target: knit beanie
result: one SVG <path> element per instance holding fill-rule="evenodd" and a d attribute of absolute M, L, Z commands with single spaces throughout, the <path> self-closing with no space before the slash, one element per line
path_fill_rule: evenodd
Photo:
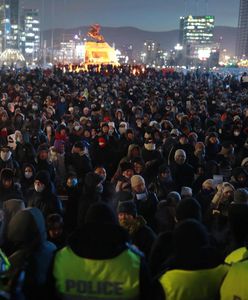
<path fill-rule="evenodd" d="M 172 205 L 175 206 L 181 201 L 181 197 L 179 193 L 175 191 L 173 191 L 169 193 L 166 198 L 167 202 L 168 205 Z"/>
<path fill-rule="evenodd" d="M 189 187 L 183 186 L 181 189 L 181 197 L 192 197 L 192 189 Z"/>
<path fill-rule="evenodd" d="M 42 183 L 46 186 L 48 186 L 51 179 L 50 178 L 50 173 L 49 175 L 48 171 L 43 170 L 41 171 L 40 171 L 36 174 L 35 179 L 36 180 L 40 181 Z"/>
<path fill-rule="evenodd" d="M 145 181 L 143 177 L 139 175 L 133 175 L 131 178 L 131 187 L 134 187 L 141 184 L 144 185 L 145 185 Z"/>
<path fill-rule="evenodd" d="M 137 214 L 137 209 L 135 204 L 134 201 L 122 201 L 124 202 L 120 202 L 118 206 L 117 211 L 119 213 L 126 213 L 135 217 Z"/>
<path fill-rule="evenodd" d="M 176 211 L 176 217 L 178 221 L 180 221 L 188 219 L 194 219 L 200 221 L 202 216 L 201 207 L 199 203 L 198 203 L 196 199 L 191 197 L 192 198 L 186 198 L 181 200 L 177 206 Z"/>
<path fill-rule="evenodd" d="M 113 209 L 108 205 L 102 202 L 99 202 L 92 204 L 89 208 L 86 214 L 85 221 L 85 223 L 93 223 L 101 225 L 102 224 L 111 224 L 118 225 L 118 222 L 117 217 Z"/>
<path fill-rule="evenodd" d="M 241 166 L 244 167 L 248 162 L 248 157 L 247 157 L 243 159 L 241 163 Z"/>

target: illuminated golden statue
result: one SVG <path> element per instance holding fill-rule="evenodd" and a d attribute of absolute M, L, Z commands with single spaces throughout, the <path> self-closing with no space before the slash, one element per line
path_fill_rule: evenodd
<path fill-rule="evenodd" d="M 93 24 L 92 26 L 91 24 L 90 31 L 86 34 L 90 37 L 99 42 L 105 42 L 104 38 L 101 34 L 100 36 L 100 28 L 101 28 L 99 24 Z"/>

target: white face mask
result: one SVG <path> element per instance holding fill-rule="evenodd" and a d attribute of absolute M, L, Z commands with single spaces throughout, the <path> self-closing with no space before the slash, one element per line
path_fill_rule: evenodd
<path fill-rule="evenodd" d="M 234 131 L 234 136 L 239 136 L 240 135 L 240 131 Z"/>
<path fill-rule="evenodd" d="M 137 201 L 138 200 L 142 200 L 140 201 L 145 200 L 147 199 L 147 194 L 145 191 L 144 193 L 140 193 L 136 194 Z"/>
<path fill-rule="evenodd" d="M 145 143 L 144 146 L 146 150 L 151 151 L 156 149 L 156 144 L 150 143 Z"/>
<path fill-rule="evenodd" d="M 35 191 L 40 193 L 45 189 L 45 185 L 43 184 L 34 184 Z"/>
<path fill-rule="evenodd" d="M 77 126 L 74 126 L 75 131 L 79 131 L 80 130 L 80 126 L 79 125 L 75 125 Z"/>
<path fill-rule="evenodd" d="M 25 177 L 26 179 L 30 179 L 33 175 L 33 173 L 28 171 L 25 172 Z"/>
<path fill-rule="evenodd" d="M 5 162 L 9 160 L 11 156 L 11 151 L 5 152 L 3 152 L 2 150 L 0 155 L 2 160 Z"/>
<path fill-rule="evenodd" d="M 126 132 L 126 128 L 122 127 L 119 127 L 119 132 L 120 134 L 124 134 Z"/>

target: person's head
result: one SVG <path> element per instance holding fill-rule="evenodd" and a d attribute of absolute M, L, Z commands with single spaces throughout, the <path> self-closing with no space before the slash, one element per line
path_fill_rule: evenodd
<path fill-rule="evenodd" d="M 23 170 L 25 179 L 30 179 L 34 177 L 35 175 L 35 171 L 33 166 L 29 164 L 25 164 L 27 165 L 24 165 Z"/>
<path fill-rule="evenodd" d="M 208 140 L 210 144 L 216 144 L 218 141 L 217 134 L 215 133 L 211 133 L 209 136 Z"/>
<path fill-rule="evenodd" d="M 85 151 L 85 146 L 83 142 L 76 142 L 73 146 L 71 152 L 74 154 L 79 154 L 84 151 Z"/>
<path fill-rule="evenodd" d="M 75 188 L 78 184 L 78 179 L 76 174 L 73 174 L 69 175 L 66 181 L 66 183 L 67 187 L 71 188 Z"/>
<path fill-rule="evenodd" d="M 0 175 L 1 181 L 2 186 L 6 189 L 10 189 L 13 185 L 14 181 L 14 171 L 13 173 L 12 169 L 5 168 L 4 170 L 3 168 Z"/>
<path fill-rule="evenodd" d="M 11 157 L 12 153 L 10 147 L 6 146 L 2 146 L 0 150 L 0 156 L 1 158 L 4 162 L 8 161 Z"/>
<path fill-rule="evenodd" d="M 188 197 L 192 197 L 192 189 L 190 187 L 184 186 L 181 188 L 181 197 L 184 198 Z"/>
<path fill-rule="evenodd" d="M 48 159 L 49 149 L 47 145 L 45 143 L 44 145 L 40 145 L 38 148 L 38 155 L 39 159 L 44 161 Z"/>
<path fill-rule="evenodd" d="M 179 193 L 175 191 L 173 191 L 169 193 L 168 194 L 166 198 L 166 201 L 167 205 L 171 206 L 176 207 L 179 202 L 181 201 L 181 197 Z"/>
<path fill-rule="evenodd" d="M 155 139 L 150 138 L 148 139 L 146 139 L 144 144 L 144 148 L 149 151 L 152 151 L 156 149 L 156 144 L 154 140 Z"/>
<path fill-rule="evenodd" d="M 212 179 L 209 179 L 205 180 L 202 184 L 202 190 L 206 192 L 210 192 L 209 193 L 213 192 L 215 188 L 214 187 L 214 180 Z"/>
<path fill-rule="evenodd" d="M 115 211 L 108 205 L 102 202 L 99 202 L 92 204 L 89 208 L 86 214 L 85 221 L 86 224 L 98 224 L 99 226 L 104 225 L 118 225 L 118 220 Z M 79 224 L 82 225 L 84 224 Z"/>
<path fill-rule="evenodd" d="M 186 219 L 177 225 L 174 231 L 173 236 L 173 242 L 175 250 L 176 255 L 184 256 L 189 254 L 192 255 L 192 253 L 197 253 L 200 249 L 201 248 L 207 246 L 209 243 L 209 237 L 206 229 L 198 220 L 194 219 Z"/>
<path fill-rule="evenodd" d="M 235 189 L 233 185 L 227 182 L 225 182 L 224 184 L 223 182 L 222 194 L 223 192 L 223 197 L 226 199 L 231 199 L 233 198 Z"/>
<path fill-rule="evenodd" d="M 141 157 L 137 157 L 133 159 L 134 170 L 135 174 L 141 175 L 144 172 L 145 168 L 145 164 Z"/>
<path fill-rule="evenodd" d="M 184 145 L 188 143 L 189 141 L 188 137 L 186 137 L 188 136 L 184 134 L 180 136 L 179 139 L 179 143 L 182 145 Z"/>
<path fill-rule="evenodd" d="M 129 156 L 132 158 L 139 157 L 140 155 L 140 149 L 138 145 L 132 144 L 130 146 L 129 144 L 128 150 Z"/>
<path fill-rule="evenodd" d="M 44 191 L 49 185 L 50 181 L 50 175 L 47 171 L 43 170 L 41 171 L 40 171 L 36 174 L 34 182 L 34 188 L 36 192 L 40 193 Z"/>
<path fill-rule="evenodd" d="M 120 224 L 121 225 L 126 222 L 129 222 L 133 220 L 137 217 L 137 209 L 134 201 L 130 200 L 131 201 L 127 201 L 119 202 L 117 209 L 119 222 Z"/>
<path fill-rule="evenodd" d="M 187 197 L 189 198 L 182 199 L 178 204 L 176 208 L 176 218 L 178 222 L 180 222 L 187 219 L 194 219 L 200 221 L 201 221 L 202 215 L 201 207 L 197 200 L 191 197 Z"/>
<path fill-rule="evenodd" d="M 63 218 L 58 214 L 51 214 L 47 217 L 46 221 L 48 236 L 52 239 L 57 239 L 62 235 L 63 231 Z"/>
<path fill-rule="evenodd" d="M 106 179 L 107 173 L 106 174 L 106 169 L 102 166 L 97 166 L 94 171 L 94 172 L 102 177 L 102 181 L 103 183 Z"/>
<path fill-rule="evenodd" d="M 109 126 L 108 123 L 105 123 L 103 124 L 101 129 L 102 129 L 103 134 L 108 134 L 109 130 Z"/>
<path fill-rule="evenodd" d="M 159 168 L 159 178 L 162 182 L 166 182 L 167 181 L 170 179 L 171 179 L 171 173 L 170 169 L 168 165 L 164 164 L 165 165 L 161 165 Z"/>
<path fill-rule="evenodd" d="M 134 174 L 133 164 L 132 164 L 128 162 L 124 162 L 120 164 L 121 172 L 122 175 L 126 178 L 130 179 Z"/>
<path fill-rule="evenodd" d="M 146 187 L 144 178 L 142 176 L 138 175 L 133 175 L 131 178 L 131 187 L 133 192 L 138 194 L 140 193 L 144 193 L 146 191 Z"/>
<path fill-rule="evenodd" d="M 186 154 L 184 150 L 183 149 L 179 149 L 177 150 L 176 151 L 174 157 L 175 162 L 179 165 L 183 165 L 185 163 L 186 159 Z"/>
<path fill-rule="evenodd" d="M 234 191 L 234 203 L 241 204 L 247 204 L 248 202 L 248 190 L 245 188 L 240 188 Z"/>

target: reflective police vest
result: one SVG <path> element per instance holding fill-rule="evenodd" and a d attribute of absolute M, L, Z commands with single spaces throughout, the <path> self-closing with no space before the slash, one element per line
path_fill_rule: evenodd
<path fill-rule="evenodd" d="M 123 299 L 127 300 L 132 299 L 138 299 L 139 293 L 139 283 L 140 261 L 140 257 L 129 249 L 124 251 L 118 256 L 110 259 L 100 260 L 83 258 L 75 254 L 70 247 L 65 247 L 56 253 L 53 272 L 56 283 L 56 289 L 63 299 L 92 299 L 90 300 L 98 299 Z"/>
<path fill-rule="evenodd" d="M 232 265 L 224 280 L 222 285 L 220 291 L 221 300 L 247 300 L 248 298 L 248 286 L 247 282 L 248 274 L 248 262 L 246 259 L 246 261 L 235 263 Z"/>
<path fill-rule="evenodd" d="M 219 290 L 224 277 L 228 270 L 228 266 L 224 265 L 220 265 L 215 268 L 199 270 L 190 271 L 186 270 L 170 270 L 165 273 L 161 276 L 159 280 L 163 288 L 165 295 L 166 300 L 206 300 L 215 299 L 219 293 Z"/>
<path fill-rule="evenodd" d="M 228 255 L 225 259 L 225 263 L 230 264 L 228 265 L 235 263 L 248 259 L 248 249 L 246 247 L 242 247 L 240 248 L 235 250 Z"/>

